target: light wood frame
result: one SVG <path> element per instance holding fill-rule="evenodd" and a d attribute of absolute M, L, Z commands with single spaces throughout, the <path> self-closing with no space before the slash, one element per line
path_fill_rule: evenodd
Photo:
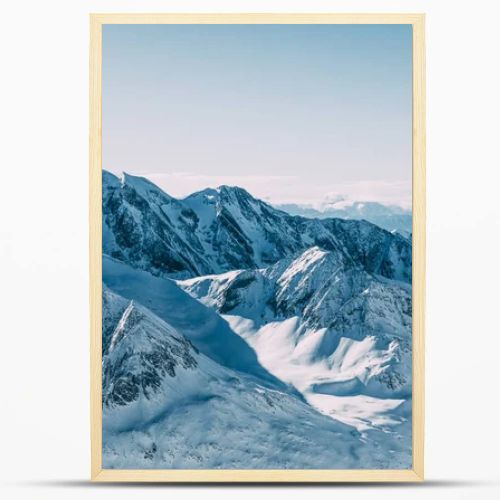
<path fill-rule="evenodd" d="M 121 482 L 125 481 L 174 482 L 415 482 L 424 480 L 424 330 L 425 308 L 425 73 L 424 14 L 274 14 L 90 14 L 90 273 L 90 348 L 91 368 L 91 480 L 96 481 Z M 406 470 L 165 470 L 114 470 L 102 468 L 102 279 L 102 168 L 101 161 L 102 115 L 101 98 L 102 28 L 103 24 L 411 24 L 413 29 L 413 267 L 413 316 L 412 339 L 413 344 L 412 439 L 413 468 Z"/>

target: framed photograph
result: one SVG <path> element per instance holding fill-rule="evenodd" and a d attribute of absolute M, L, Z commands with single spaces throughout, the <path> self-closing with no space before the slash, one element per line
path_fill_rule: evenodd
<path fill-rule="evenodd" d="M 425 99 L 424 14 L 92 14 L 90 20 L 90 240 L 92 476 L 93 481 L 252 482 L 423 481 L 425 228 Z"/>

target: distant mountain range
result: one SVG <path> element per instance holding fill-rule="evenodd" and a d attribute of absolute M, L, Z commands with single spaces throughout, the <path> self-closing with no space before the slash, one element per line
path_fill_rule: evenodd
<path fill-rule="evenodd" d="M 290 204 L 277 204 L 275 207 L 292 215 L 323 219 L 332 217 L 337 218 L 356 220 L 365 220 L 373 223 L 391 232 L 397 232 L 410 239 L 412 232 L 412 211 L 395 205 L 390 205 L 367 201 L 365 202 L 340 200 L 333 202 L 320 204 L 317 208 L 310 205 Z"/>
<path fill-rule="evenodd" d="M 146 179 L 126 175 L 120 179 L 104 171 L 103 175 L 103 465 L 108 468 L 411 468 L 411 281 L 412 257 L 410 240 L 364 220 L 323 219 L 292 215 L 255 198 L 242 188 L 224 186 L 195 193 L 181 200 L 171 197 Z"/>

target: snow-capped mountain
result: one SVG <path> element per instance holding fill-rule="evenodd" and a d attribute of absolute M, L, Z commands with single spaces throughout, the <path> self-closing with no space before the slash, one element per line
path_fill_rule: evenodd
<path fill-rule="evenodd" d="M 107 347 L 103 354 L 103 467 L 108 468 L 315 468 L 392 468 L 410 465 L 407 454 L 395 435 L 374 430 L 365 433 L 364 438 L 349 426 L 316 412 L 309 404 L 292 394 L 261 383 L 261 379 L 222 366 L 198 351 L 183 334 L 139 304 L 124 298 L 105 288 L 103 294 Z"/>
<path fill-rule="evenodd" d="M 103 175 L 103 460 L 105 467 L 138 468 L 401 468 L 411 467 L 411 287 L 412 265 L 411 241 L 364 220 L 314 219 L 291 215 L 255 198 L 242 188 L 224 186 L 195 193 L 183 199 L 173 198 L 146 179 L 125 175 L 120 179 L 104 171 Z"/>
<path fill-rule="evenodd" d="M 153 276 L 149 273 L 135 269 L 108 256 L 103 256 L 103 282 L 106 287 L 128 300 L 145 306 L 154 314 L 177 330 L 181 331 L 197 348 L 201 352 L 221 365 L 248 373 L 275 387 L 285 388 L 285 384 L 274 377 L 261 366 L 254 351 L 229 326 L 217 313 L 194 299 L 171 280 Z M 112 343 L 105 319 L 103 319 L 103 348 Z M 112 324 L 117 316 L 112 310 L 108 311 L 103 307 L 104 318 L 109 317 Z"/>
<path fill-rule="evenodd" d="M 365 220 L 377 225 L 391 232 L 397 232 L 407 238 L 411 237 L 412 229 L 412 211 L 396 205 L 389 205 L 371 201 L 347 201 L 342 199 L 331 202 L 323 203 L 318 206 L 294 204 L 278 204 L 274 206 L 279 209 L 284 211 L 292 215 L 314 218 L 324 219 L 333 217 L 351 220 Z"/>
<path fill-rule="evenodd" d="M 360 266 L 355 266 L 341 254 L 313 247 L 294 259 L 285 259 L 268 268 L 256 270 L 243 270 L 180 281 L 179 285 L 203 303 L 221 313 L 235 331 L 254 348 L 263 366 L 283 381 L 293 384 L 319 410 L 328 410 L 333 401 L 330 396 L 345 396 L 358 397 L 358 406 L 365 406 L 366 398 L 386 398 L 385 403 L 396 407 L 411 393 L 411 288 L 408 284 L 369 274 Z M 361 419 L 351 417 L 354 400 L 348 411 L 335 408 L 336 418 L 361 428 L 376 423 L 368 414 Z"/>
<path fill-rule="evenodd" d="M 145 179 L 124 174 L 121 180 L 107 172 L 103 172 L 103 252 L 117 259 L 157 275 L 184 278 L 224 272 L 235 269 L 253 269 L 266 267 L 284 258 L 292 256 L 313 246 L 318 246 L 324 249 L 343 253 L 355 263 L 363 266 L 367 271 L 406 281 L 411 280 L 411 246 L 406 239 L 367 222 L 336 219 L 310 219 L 290 215 L 254 198 L 242 188 L 223 186 L 217 189 L 209 189 L 193 194 L 182 200 L 173 198 Z"/>
<path fill-rule="evenodd" d="M 212 268 L 203 256 L 203 248 L 194 233 L 197 223 L 197 215 L 179 201 L 169 196 L 148 180 L 124 174 L 122 180 L 103 170 L 103 252 L 130 264 L 157 274 L 172 274 L 197 275 L 206 273 Z"/>
<path fill-rule="evenodd" d="M 386 335 L 401 335 L 401 330 L 411 328 L 411 287 L 406 283 L 367 273 L 361 266 L 354 265 L 340 253 L 323 250 L 313 246 L 295 258 L 284 259 L 267 268 L 252 270 L 241 270 L 215 275 L 209 275 L 177 282 L 182 288 L 205 304 L 223 314 L 233 314 L 243 316 L 261 324 L 266 322 L 298 316 L 304 325 L 313 328 L 331 328 L 338 333 L 347 333 L 353 337 L 379 331 Z"/>
<path fill-rule="evenodd" d="M 199 351 L 184 337 L 180 335 L 169 325 L 163 322 L 133 300 L 129 301 L 112 292 L 105 286 L 103 293 L 103 307 L 106 326 L 103 330 L 103 363 L 103 403 L 106 408 L 126 405 L 141 399 L 152 400 L 157 396 L 165 380 L 173 379 L 181 372 L 192 371 L 198 366 L 197 357 Z"/>

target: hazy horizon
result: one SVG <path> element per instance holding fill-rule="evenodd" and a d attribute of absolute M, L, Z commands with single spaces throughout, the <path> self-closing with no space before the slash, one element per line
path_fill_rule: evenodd
<path fill-rule="evenodd" d="M 103 168 L 117 174 L 123 172 L 146 177 L 173 196 L 181 198 L 195 191 L 221 185 L 237 185 L 245 188 L 253 195 L 272 203 L 316 204 L 327 198 L 342 196 L 354 200 L 411 206 L 412 127 L 411 25 L 104 25 L 103 30 Z"/>

